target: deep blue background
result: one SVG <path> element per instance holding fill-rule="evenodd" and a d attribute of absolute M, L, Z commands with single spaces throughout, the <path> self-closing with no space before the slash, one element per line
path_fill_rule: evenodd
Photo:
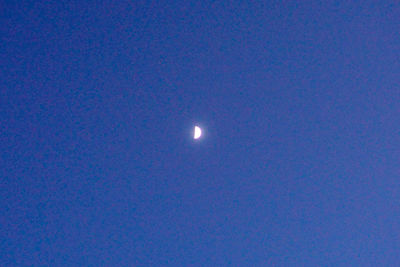
<path fill-rule="evenodd" d="M 0 148 L 1 203 L 0 240 L 1 266 L 360 266 L 400 266 L 400 5 L 398 1 L 264 1 L 250 4 L 246 1 L 118 1 L 80 2 L 1 1 Z M 204 128 L 204 138 L 194 143 L 191 131 L 196 122 Z"/>

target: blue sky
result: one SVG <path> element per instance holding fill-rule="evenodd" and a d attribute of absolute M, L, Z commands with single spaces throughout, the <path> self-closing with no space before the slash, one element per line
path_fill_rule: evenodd
<path fill-rule="evenodd" d="M 400 4 L 396 1 L 228 1 L 121 1 L 48 3 L 43 1 L 3 2 L 1 12 L 0 146 L 1 266 L 398 266 L 400 262 L 400 159 Z M 199 142 L 192 140 L 192 129 L 198 123 L 205 133 Z"/>

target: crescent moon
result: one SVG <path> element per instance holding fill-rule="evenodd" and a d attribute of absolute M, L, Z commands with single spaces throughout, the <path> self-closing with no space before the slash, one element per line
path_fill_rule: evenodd
<path fill-rule="evenodd" d="M 195 125 L 194 132 L 194 139 L 199 139 L 201 136 L 202 132 L 200 127 L 196 126 Z"/>

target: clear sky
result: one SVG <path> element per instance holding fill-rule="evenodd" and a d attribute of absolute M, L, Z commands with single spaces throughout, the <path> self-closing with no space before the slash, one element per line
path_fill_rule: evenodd
<path fill-rule="evenodd" d="M 400 266 L 400 2 L 368 1 L 2 1 L 0 17 L 0 266 Z M 193 141 L 194 125 L 202 126 L 203 137 Z"/>

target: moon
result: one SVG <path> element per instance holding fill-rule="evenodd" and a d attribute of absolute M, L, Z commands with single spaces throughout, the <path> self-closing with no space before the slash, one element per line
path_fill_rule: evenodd
<path fill-rule="evenodd" d="M 194 132 L 194 139 L 199 139 L 201 136 L 202 132 L 200 127 L 196 126 L 195 125 Z"/>

